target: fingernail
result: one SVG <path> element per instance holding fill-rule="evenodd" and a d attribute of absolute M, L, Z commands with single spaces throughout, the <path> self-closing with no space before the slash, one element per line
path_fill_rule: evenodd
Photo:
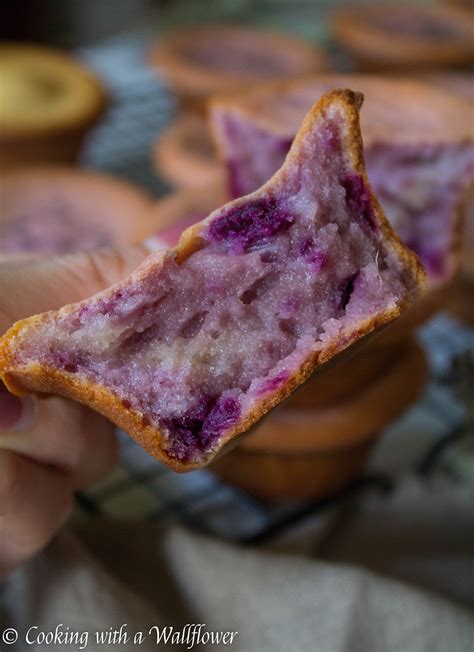
<path fill-rule="evenodd" d="M 0 383 L 0 431 L 4 431 L 19 430 L 27 428 L 30 424 L 32 420 L 33 410 L 33 402 L 30 397 L 20 398 L 8 392 L 4 385 Z"/>

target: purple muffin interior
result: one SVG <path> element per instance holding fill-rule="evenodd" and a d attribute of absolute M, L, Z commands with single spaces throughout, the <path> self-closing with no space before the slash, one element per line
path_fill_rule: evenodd
<path fill-rule="evenodd" d="M 307 135 L 291 165 L 287 165 L 277 181 L 263 191 L 218 209 L 203 225 L 201 247 L 179 263 L 173 251 L 154 253 L 146 263 L 147 274 L 137 273 L 103 293 L 47 319 L 19 343 L 16 354 L 19 365 L 35 361 L 105 387 L 121 400 L 123 406 L 139 413 L 144 423 L 162 429 L 169 456 L 184 461 L 204 461 L 219 445 L 220 440 L 301 369 L 301 364 L 326 348 L 343 348 L 358 337 L 370 321 L 405 302 L 417 289 L 417 282 L 377 223 L 369 190 L 363 178 L 355 172 L 341 143 L 341 118 L 336 111 L 332 117 L 321 118 Z"/>
<path fill-rule="evenodd" d="M 417 253 L 428 274 L 430 281 L 435 284 L 449 280 L 455 271 L 455 263 L 452 254 L 456 231 L 456 218 L 458 205 L 466 189 L 474 181 L 474 144 L 470 143 L 400 145 L 396 143 L 385 142 L 371 145 L 365 149 L 365 154 L 368 176 L 389 220 L 405 244 Z M 219 121 L 219 135 L 222 153 L 228 169 L 229 190 L 233 198 L 248 194 L 265 183 L 281 166 L 291 145 L 291 139 L 286 135 L 278 135 L 270 129 L 255 123 L 239 114 L 221 110 L 215 119 Z"/>

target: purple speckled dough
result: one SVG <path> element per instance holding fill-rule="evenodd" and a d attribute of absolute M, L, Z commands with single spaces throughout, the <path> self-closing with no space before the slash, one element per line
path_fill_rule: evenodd
<path fill-rule="evenodd" d="M 285 209 L 281 207 L 276 199 L 258 199 L 243 207 L 233 208 L 223 214 L 212 223 L 208 231 L 211 240 L 217 243 L 225 243 L 226 251 L 233 254 L 239 254 L 244 253 L 254 246 L 276 234 L 289 228 L 295 218 Z"/>

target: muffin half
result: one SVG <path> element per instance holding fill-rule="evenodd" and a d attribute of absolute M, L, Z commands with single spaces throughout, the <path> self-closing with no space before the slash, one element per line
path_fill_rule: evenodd
<path fill-rule="evenodd" d="M 137 439 L 150 453 L 177 470 L 188 470 L 206 464 L 237 435 L 243 433 L 301 384 L 314 369 L 365 336 L 396 318 L 424 287 L 425 275 L 415 255 L 403 245 L 388 224 L 365 175 L 358 118 L 361 96 L 350 91 L 335 91 L 323 96 L 304 119 L 284 165 L 260 190 L 223 206 L 183 233 L 176 248 L 151 255 L 132 275 L 88 300 L 17 322 L 0 341 L 0 367 L 4 382 L 13 391 L 53 392 L 74 398 L 102 412 Z"/>

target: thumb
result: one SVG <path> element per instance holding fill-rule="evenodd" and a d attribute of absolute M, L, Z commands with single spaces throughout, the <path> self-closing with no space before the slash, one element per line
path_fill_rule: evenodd
<path fill-rule="evenodd" d="M 54 258 L 11 261 L 0 264 L 0 276 L 2 289 L 0 300 L 0 334 L 16 321 L 33 314 L 59 308 L 63 305 L 81 300 L 118 281 L 135 269 L 150 252 L 143 244 L 136 244 L 115 248 L 110 248 L 86 252 L 82 252 Z"/>

